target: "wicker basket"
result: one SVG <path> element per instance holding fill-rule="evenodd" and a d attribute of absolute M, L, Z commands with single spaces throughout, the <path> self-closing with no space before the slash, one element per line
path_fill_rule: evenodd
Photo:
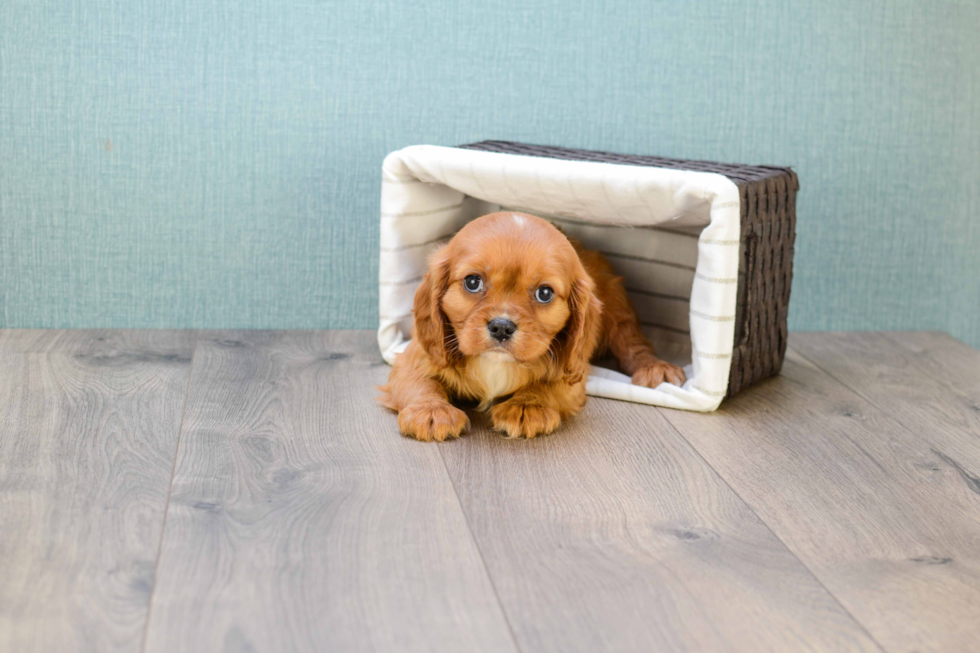
<path fill-rule="evenodd" d="M 501 141 L 484 141 L 458 146 L 468 149 L 560 159 L 646 166 L 722 174 L 732 180 L 739 188 L 741 199 L 741 246 L 734 344 L 727 396 L 731 396 L 752 384 L 779 373 L 787 344 L 787 320 L 791 286 L 795 235 L 795 200 L 799 185 L 797 175 L 788 167 L 741 165 L 621 154 Z"/>
<path fill-rule="evenodd" d="M 389 364 L 404 349 L 412 329 L 411 301 L 432 252 L 465 223 L 485 213 L 501 210 L 523 210 L 549 219 L 589 247 L 604 252 L 624 278 L 645 330 L 661 352 L 675 345 L 691 366 L 685 387 L 644 388 L 630 384 L 628 378 L 600 365 L 594 367 L 586 390 L 590 394 L 669 407 L 708 411 L 749 385 L 779 372 L 787 344 L 787 317 L 792 271 L 797 178 L 789 168 L 737 165 L 607 153 L 498 141 L 487 141 L 454 147 L 416 145 L 392 153 L 385 160 L 382 172 L 379 347 Z"/>

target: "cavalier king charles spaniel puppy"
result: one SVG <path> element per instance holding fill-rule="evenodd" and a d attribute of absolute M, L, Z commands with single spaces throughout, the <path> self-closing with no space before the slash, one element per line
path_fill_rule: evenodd
<path fill-rule="evenodd" d="M 601 253 L 586 250 L 544 219 L 523 213 L 499 212 L 478 218 L 465 225 L 446 246 L 435 253 L 414 298 L 414 328 L 411 342 L 395 361 L 379 403 L 398 412 L 398 424 L 403 435 L 426 441 L 458 437 L 469 425 L 468 414 L 451 404 L 451 399 L 480 401 L 480 410 L 489 409 L 493 427 L 511 437 L 530 438 L 556 430 L 562 419 L 577 413 L 586 403 L 585 387 L 591 359 L 610 351 L 635 384 L 653 388 L 666 381 L 680 386 L 686 379 L 681 368 L 658 359 L 650 342 L 641 331 L 636 312 L 621 282 Z"/>

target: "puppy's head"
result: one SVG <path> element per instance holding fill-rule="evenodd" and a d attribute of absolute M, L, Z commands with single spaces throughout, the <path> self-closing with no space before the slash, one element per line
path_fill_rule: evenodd
<path fill-rule="evenodd" d="M 480 217 L 463 227 L 448 245 L 435 254 L 415 298 L 415 336 L 437 366 L 457 365 L 467 357 L 495 355 L 526 363 L 542 362 L 571 383 L 583 378 L 597 337 L 601 305 L 594 295 L 594 284 L 568 239 L 547 221 L 522 213 L 502 212 Z"/>

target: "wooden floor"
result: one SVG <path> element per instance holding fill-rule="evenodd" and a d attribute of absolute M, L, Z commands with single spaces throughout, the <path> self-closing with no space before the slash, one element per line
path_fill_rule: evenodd
<path fill-rule="evenodd" d="M 394 416 L 373 404 L 374 385 L 387 378 L 372 332 L 7 331 L 0 340 L 0 651 L 534 651 L 799 650 L 980 651 L 980 352 L 939 333 L 793 334 L 782 376 L 760 384 L 707 415 L 597 399 L 556 434 L 530 441 L 504 441 L 475 413 L 471 433 L 457 442 L 427 445 L 399 437 Z"/>

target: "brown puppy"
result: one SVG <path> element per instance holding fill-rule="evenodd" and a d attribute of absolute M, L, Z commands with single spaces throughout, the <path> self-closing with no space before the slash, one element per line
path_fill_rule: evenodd
<path fill-rule="evenodd" d="M 435 253 L 414 299 L 414 338 L 395 362 L 380 402 L 397 412 L 401 433 L 425 441 L 457 437 L 469 424 L 466 413 L 450 404 L 450 398 L 479 400 L 481 409 L 490 409 L 493 426 L 511 437 L 532 437 L 555 430 L 562 418 L 575 414 L 584 406 L 589 360 L 609 350 L 635 384 L 653 388 L 665 381 L 680 385 L 686 380 L 682 369 L 657 358 L 649 341 L 641 332 L 636 313 L 619 279 L 601 253 L 585 250 L 545 220 L 523 213 L 501 212 L 480 217 L 464 226 L 446 246 Z M 492 405 L 494 399 L 512 396 Z"/>

